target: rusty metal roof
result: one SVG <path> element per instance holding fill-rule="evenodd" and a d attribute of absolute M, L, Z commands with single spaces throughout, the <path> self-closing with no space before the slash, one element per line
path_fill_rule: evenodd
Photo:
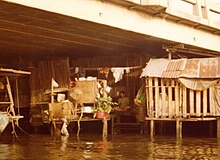
<path fill-rule="evenodd" d="M 170 60 L 160 58 L 162 59 L 152 59 L 148 62 L 141 75 L 141 77 L 149 77 L 170 78 L 178 78 L 182 77 L 189 78 L 220 78 L 220 58 L 204 58 L 184 59 L 174 59 Z"/>

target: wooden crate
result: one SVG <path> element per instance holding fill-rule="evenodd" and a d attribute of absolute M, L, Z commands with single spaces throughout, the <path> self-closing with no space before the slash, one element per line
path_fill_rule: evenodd
<path fill-rule="evenodd" d="M 95 103 L 95 100 L 97 96 L 98 92 L 97 82 L 96 80 L 93 80 L 89 81 L 77 81 L 76 86 L 77 87 L 82 91 L 83 95 L 79 100 L 80 103 Z"/>
<path fill-rule="evenodd" d="M 71 118 L 72 114 L 73 106 L 71 102 L 61 102 L 59 103 L 49 103 L 49 109 L 50 117 L 56 119 L 67 118 L 67 119 Z"/>

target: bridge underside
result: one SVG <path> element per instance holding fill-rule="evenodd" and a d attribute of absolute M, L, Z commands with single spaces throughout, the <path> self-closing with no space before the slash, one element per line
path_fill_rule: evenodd
<path fill-rule="evenodd" d="M 161 46 L 174 46 L 180 44 L 179 42 L 144 34 L 121 28 L 98 23 L 80 19 L 80 18 L 60 14 L 24 6 L 8 2 L 0 1 L 0 36 L 1 34 L 0 43 L 1 55 L 23 55 L 28 57 L 39 56 L 57 56 L 84 57 L 118 55 L 145 55 L 162 57 L 166 56 L 167 52 Z M 201 49 L 201 47 L 187 45 L 184 46 L 196 49 Z M 184 53 L 185 56 L 192 56 L 192 55 Z M 101 12 L 99 16 L 103 16 Z"/>

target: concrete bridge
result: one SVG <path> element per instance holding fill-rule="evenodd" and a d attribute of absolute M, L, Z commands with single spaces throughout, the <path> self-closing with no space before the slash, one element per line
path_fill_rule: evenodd
<path fill-rule="evenodd" d="M 8 54 L 13 55 L 17 54 L 36 55 L 57 55 L 84 56 L 107 55 L 130 54 L 148 54 L 154 56 L 163 56 L 166 52 L 164 48 L 174 51 L 179 50 L 184 55 L 188 53 L 198 56 L 219 56 L 220 50 L 220 5 L 210 0 L 64 0 L 60 1 L 56 0 L 40 0 L 36 1 L 24 0 L 2 0 L 0 4 L 0 44 L 1 54 Z"/>

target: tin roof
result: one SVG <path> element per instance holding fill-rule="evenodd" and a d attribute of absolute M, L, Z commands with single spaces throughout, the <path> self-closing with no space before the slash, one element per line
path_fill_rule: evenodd
<path fill-rule="evenodd" d="M 162 59 L 150 59 L 146 66 L 143 70 L 141 77 L 150 77 L 171 78 L 178 78 L 182 77 L 189 78 L 220 78 L 220 58 L 204 58 L 184 59 L 174 59 L 170 60 L 160 58 Z"/>

